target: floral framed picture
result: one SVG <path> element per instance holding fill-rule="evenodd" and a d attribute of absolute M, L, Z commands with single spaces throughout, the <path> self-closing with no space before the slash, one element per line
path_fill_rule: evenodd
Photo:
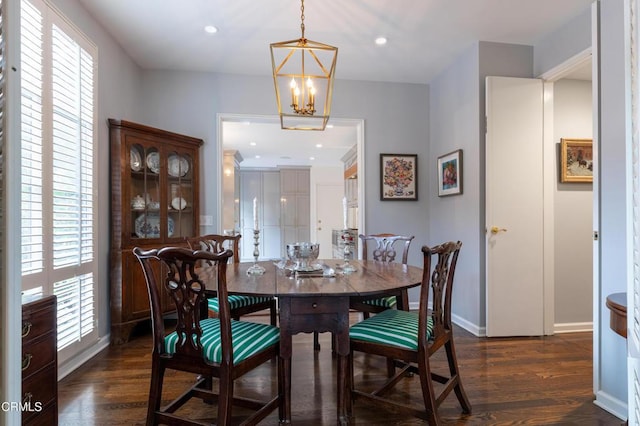
<path fill-rule="evenodd" d="M 561 156 L 560 181 L 564 183 L 571 182 L 593 182 L 593 148 L 592 139 L 573 139 L 561 138 Z"/>
<path fill-rule="evenodd" d="M 457 150 L 441 156 L 437 160 L 438 186 L 438 196 L 461 195 L 463 191 L 462 168 L 462 149 Z"/>
<path fill-rule="evenodd" d="M 418 199 L 418 179 L 417 154 L 380 154 L 380 170 L 381 174 L 380 191 L 380 196 L 382 201 L 396 200 L 411 201 Z"/>

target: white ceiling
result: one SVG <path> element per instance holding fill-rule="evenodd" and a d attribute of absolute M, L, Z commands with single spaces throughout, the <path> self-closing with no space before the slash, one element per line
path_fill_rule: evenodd
<path fill-rule="evenodd" d="M 533 45 L 539 40 L 588 8 L 593 0 L 321 0 L 306 0 L 305 5 L 305 34 L 308 39 L 336 46 L 339 50 L 335 78 L 374 81 L 428 83 L 466 49 L 478 40 Z M 271 75 L 269 43 L 300 38 L 300 1 L 291 0 L 79 0 L 96 20 L 110 33 L 141 68 L 202 71 L 240 74 Z M 230 128 L 224 131 L 225 148 L 247 146 L 250 141 L 258 143 L 268 136 L 258 147 L 275 146 L 277 142 L 293 139 L 306 141 L 291 145 L 301 147 L 301 153 L 291 148 L 279 148 L 279 152 L 302 159 L 314 156 L 318 165 L 326 153 L 342 150 L 354 131 L 352 123 L 344 130 L 338 125 L 329 132 L 304 132 L 286 131 L 257 124 L 241 125 L 242 133 L 229 122 Z M 257 154 L 248 147 L 241 150 L 247 166 Z M 204 25 L 214 25 L 220 30 L 214 35 L 203 32 Z M 385 46 L 375 46 L 374 38 L 384 36 L 389 40 Z M 322 150 L 315 149 L 316 142 L 324 145 Z M 278 165 L 290 161 L 278 158 Z M 338 148 L 329 148 L 334 141 Z M 260 130 L 249 133 L 249 129 Z"/>
<path fill-rule="evenodd" d="M 262 117 L 258 118 L 247 117 L 243 118 L 224 119 L 222 124 L 223 146 L 225 150 L 234 150 L 240 153 L 244 160 L 239 164 L 241 168 L 288 166 L 343 166 L 341 159 L 356 142 L 356 122 L 332 119 L 333 124 L 324 131 L 300 131 L 282 130 L 277 116 L 270 119 Z"/>
<path fill-rule="evenodd" d="M 427 83 L 477 40 L 534 45 L 546 34 L 557 29 L 587 8 L 593 0 L 347 0 L 307 0 L 305 4 L 305 26 L 308 39 L 339 47 L 336 79 Z M 227 73 L 270 75 L 269 43 L 300 38 L 300 1 L 293 0 L 79 0 L 142 68 L 209 71 Z M 374 45 L 374 39 L 381 34 L 390 40 L 384 48 Z M 213 35 L 205 34 L 203 27 L 209 24 L 219 27 L 219 32 Z"/>

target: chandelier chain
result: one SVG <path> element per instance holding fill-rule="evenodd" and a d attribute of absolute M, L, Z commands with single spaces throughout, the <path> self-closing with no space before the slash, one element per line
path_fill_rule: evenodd
<path fill-rule="evenodd" d="M 305 37 L 305 28 L 304 21 L 305 17 L 304 12 L 304 0 L 301 0 L 301 27 L 302 37 L 300 38 L 304 39 Z"/>

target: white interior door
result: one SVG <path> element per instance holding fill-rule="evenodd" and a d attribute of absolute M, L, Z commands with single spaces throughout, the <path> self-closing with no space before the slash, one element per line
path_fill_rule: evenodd
<path fill-rule="evenodd" d="M 342 202 L 344 191 L 343 185 L 339 184 L 316 184 L 316 221 L 315 226 L 316 240 L 320 245 L 320 250 L 319 259 L 329 259 L 333 257 L 332 248 L 332 229 L 343 229 L 343 213 Z"/>
<path fill-rule="evenodd" d="M 544 335 L 543 264 L 543 86 L 541 80 L 503 77 L 486 77 L 486 108 L 487 120 L 486 153 L 486 330 L 487 336 Z"/>

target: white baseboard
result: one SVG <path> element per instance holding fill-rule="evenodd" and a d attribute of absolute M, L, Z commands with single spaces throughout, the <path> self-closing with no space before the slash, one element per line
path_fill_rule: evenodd
<path fill-rule="evenodd" d="M 593 322 L 577 322 L 575 323 L 560 323 L 554 324 L 554 334 L 580 332 L 593 332 Z M 478 337 L 486 337 L 486 327 L 475 324 L 459 316 L 452 314 L 452 322 L 457 325 Z M 409 302 L 409 310 L 418 310 L 419 306 L 419 302 Z"/>
<path fill-rule="evenodd" d="M 476 336 L 477 337 L 483 337 L 486 335 L 486 331 L 485 327 L 480 327 L 459 316 L 452 314 L 452 322 L 457 325 Z M 419 307 L 419 302 L 409 302 L 409 309 L 413 311 L 417 311 Z"/>
<path fill-rule="evenodd" d="M 618 399 L 613 397 L 607 393 L 602 391 L 597 391 L 595 401 L 594 399 L 594 404 L 624 421 L 626 421 L 628 416 L 628 406 L 626 401 L 622 401 Z"/>
<path fill-rule="evenodd" d="M 452 314 L 452 322 L 462 328 L 471 333 L 477 337 L 486 337 L 486 327 L 480 327 L 477 325 L 472 323 L 465 319 L 454 314 Z"/>
<path fill-rule="evenodd" d="M 554 324 L 554 333 L 559 334 L 563 333 L 582 332 L 593 332 L 593 322 L 583 322 L 581 323 L 568 323 Z"/>
<path fill-rule="evenodd" d="M 109 346 L 110 342 L 110 333 L 97 340 L 95 344 L 68 360 L 62 365 L 58 366 L 58 381 L 62 380 L 65 377 L 81 366 L 90 359 Z"/>

